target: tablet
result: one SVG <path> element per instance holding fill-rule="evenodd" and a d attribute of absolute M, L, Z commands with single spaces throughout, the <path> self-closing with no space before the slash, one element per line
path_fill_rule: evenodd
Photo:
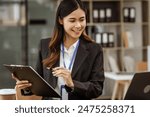
<path fill-rule="evenodd" d="M 20 80 L 28 80 L 31 84 L 32 82 L 32 86 L 28 88 L 32 91 L 33 94 L 40 96 L 49 97 L 61 98 L 60 94 L 57 93 L 52 86 L 41 77 L 31 66 L 19 65 L 10 65 L 4 64 L 5 67 L 12 73 Z"/>

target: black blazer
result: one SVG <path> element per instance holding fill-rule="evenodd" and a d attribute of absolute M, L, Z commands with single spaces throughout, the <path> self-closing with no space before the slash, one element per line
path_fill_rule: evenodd
<path fill-rule="evenodd" d="M 103 59 L 103 54 L 102 49 L 99 44 L 89 42 L 83 39 L 80 39 L 80 42 L 77 53 L 74 63 L 72 71 L 72 77 L 74 85 L 74 91 L 69 93 L 68 99 L 71 100 L 75 100 L 90 99 L 95 98 L 102 94 L 104 78 Z M 48 69 L 42 65 L 42 60 L 48 57 L 49 51 L 48 47 L 50 39 L 42 39 L 40 43 L 38 58 L 36 68 L 37 72 L 51 85 L 55 88 L 57 83 L 57 78 L 53 76 L 51 70 Z M 54 66 L 59 66 L 59 60 L 56 65 Z"/>

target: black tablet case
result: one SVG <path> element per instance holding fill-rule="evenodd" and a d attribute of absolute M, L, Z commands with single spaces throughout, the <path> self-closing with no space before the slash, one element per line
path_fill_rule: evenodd
<path fill-rule="evenodd" d="M 3 65 L 12 73 L 20 80 L 28 80 L 31 84 L 32 82 L 32 87 L 31 85 L 30 89 L 32 92 L 33 93 L 36 95 L 40 96 L 51 97 L 60 98 L 61 96 L 55 91 L 53 87 L 42 78 L 31 66 L 19 65 L 5 65 L 7 64 Z"/>

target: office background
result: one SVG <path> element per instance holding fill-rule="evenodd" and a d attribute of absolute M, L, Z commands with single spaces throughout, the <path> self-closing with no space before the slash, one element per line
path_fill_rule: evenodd
<path fill-rule="evenodd" d="M 82 0 L 86 6 L 88 10 L 87 11 L 87 32 L 90 36 L 94 38 L 96 42 L 101 44 L 103 46 L 104 54 L 104 64 L 105 72 L 139 72 L 148 70 L 148 51 L 149 49 L 147 49 L 150 44 L 150 0 Z M 36 62 L 37 50 L 40 39 L 50 37 L 54 26 L 55 14 L 57 6 L 61 0 L 0 0 L 0 55 L 1 53 L 0 62 L 0 89 L 5 88 L 14 88 L 15 84 L 15 81 L 11 79 L 11 74 L 4 68 L 3 64 L 26 64 L 30 65 L 34 67 Z M 114 88 L 115 80 L 117 79 L 112 79 L 117 77 L 106 73 L 106 77 L 109 77 L 106 79 L 105 86 L 104 95 L 112 95 L 112 89 Z M 128 79 L 127 82 L 123 82 L 123 86 L 128 86 Z M 149 58 L 150 60 L 150 53 Z"/>
<path fill-rule="evenodd" d="M 50 37 L 54 23 L 55 12 L 58 2 L 57 0 L 28 0 L 28 6 L 26 6 L 26 1 L 22 0 L 0 0 L 0 51 L 1 55 L 0 60 L 0 88 L 10 88 L 14 87 L 14 83 L 15 83 L 11 78 L 10 73 L 4 68 L 3 64 L 28 64 L 34 67 L 35 66 L 37 51 L 39 41 L 41 38 L 45 38 Z M 24 13 L 25 6 L 26 7 L 28 7 L 28 19 L 29 24 L 26 28 L 25 22 L 25 14 L 21 12 L 22 8 Z M 27 35 L 26 30 L 28 30 L 28 34 Z M 23 14 L 24 16 L 20 16 Z M 26 40 L 26 36 L 28 36 L 27 38 Z M 14 21 L 17 20 L 16 22 Z"/>

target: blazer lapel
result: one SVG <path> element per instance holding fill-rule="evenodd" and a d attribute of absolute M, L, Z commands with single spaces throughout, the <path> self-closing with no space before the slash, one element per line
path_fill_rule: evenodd
<path fill-rule="evenodd" d="M 73 79 L 78 70 L 81 66 L 88 54 L 88 52 L 86 48 L 86 46 L 82 40 L 81 38 L 80 42 L 80 46 L 79 44 L 78 50 L 74 63 L 72 71 L 72 77 Z"/>

